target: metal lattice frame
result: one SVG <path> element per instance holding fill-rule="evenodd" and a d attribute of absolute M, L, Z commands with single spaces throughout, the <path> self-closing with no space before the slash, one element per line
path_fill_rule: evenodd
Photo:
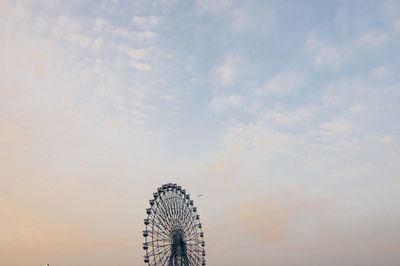
<path fill-rule="evenodd" d="M 150 200 L 150 208 L 146 209 L 147 217 L 144 221 L 145 227 L 143 234 L 145 241 L 142 246 L 145 251 L 144 262 L 152 266 L 199 266 L 206 265 L 205 260 L 205 248 L 204 235 L 197 210 L 194 206 L 189 194 L 183 189 L 175 184 L 168 183 L 163 185 L 153 194 L 154 198 Z"/>

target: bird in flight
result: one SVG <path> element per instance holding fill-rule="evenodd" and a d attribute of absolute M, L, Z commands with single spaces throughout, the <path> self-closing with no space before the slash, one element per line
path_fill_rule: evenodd
<path fill-rule="evenodd" d="M 196 195 L 199 197 L 200 197 L 204 196 L 201 194 Z"/>

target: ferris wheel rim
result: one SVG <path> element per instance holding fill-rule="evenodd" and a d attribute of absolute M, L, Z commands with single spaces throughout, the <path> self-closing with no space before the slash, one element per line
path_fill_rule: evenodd
<path fill-rule="evenodd" d="M 147 217 L 144 221 L 145 227 L 143 234 L 145 241 L 142 246 L 145 251 L 144 262 L 149 265 L 179 265 L 206 265 L 205 258 L 206 253 L 205 248 L 204 234 L 197 209 L 194 205 L 194 201 L 190 199 L 190 194 L 186 193 L 186 190 L 174 183 L 167 183 L 158 188 L 153 194 L 153 199 L 149 199 L 150 207 L 146 209 Z M 170 262 L 179 259 L 185 264 L 173 264 Z"/>

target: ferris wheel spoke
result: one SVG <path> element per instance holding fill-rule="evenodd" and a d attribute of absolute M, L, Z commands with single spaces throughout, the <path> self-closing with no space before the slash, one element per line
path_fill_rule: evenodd
<path fill-rule="evenodd" d="M 196 225 L 193 221 L 193 215 L 192 210 L 185 205 L 184 209 L 185 208 L 187 208 L 186 215 L 183 217 L 182 218 L 183 222 L 182 223 L 186 230 L 185 231 L 189 229 L 193 229 L 196 228 Z M 190 230 L 188 235 L 187 236 L 187 237 L 191 236 L 193 230 Z"/>
<path fill-rule="evenodd" d="M 192 222 L 191 221 L 190 227 L 188 224 L 189 228 L 187 229 L 188 231 L 187 236 L 188 238 L 194 236 L 198 235 L 197 234 L 197 229 L 198 225 Z"/>
<path fill-rule="evenodd" d="M 157 247 L 157 249 L 155 249 L 151 252 L 148 253 L 149 256 L 157 256 L 164 253 L 162 252 L 164 251 L 160 251 Z"/>
<path fill-rule="evenodd" d="M 171 252 L 167 252 L 165 257 L 164 260 L 162 260 L 163 263 L 159 265 L 166 265 L 166 263 L 171 256 L 172 256 L 172 251 L 171 253 L 172 250 L 169 251 Z"/>
<path fill-rule="evenodd" d="M 191 245 L 186 247 L 188 248 L 188 249 L 192 251 L 202 251 L 202 249 L 201 245 Z"/>
<path fill-rule="evenodd" d="M 172 216 L 171 214 L 171 218 L 173 221 L 174 227 L 180 227 L 179 216 L 180 210 L 179 212 L 179 208 L 180 202 L 183 200 L 179 197 L 177 195 L 171 202 L 171 209 L 173 209 Z"/>
<path fill-rule="evenodd" d="M 165 219 L 165 217 L 168 217 L 168 214 L 166 210 L 165 209 L 164 205 L 162 205 L 160 204 L 155 212 L 155 218 L 159 223 L 164 225 L 166 231 L 170 231 L 172 226 L 171 222 L 169 219 Z"/>
<path fill-rule="evenodd" d="M 158 262 L 162 262 L 157 265 L 167 265 L 164 263 L 168 260 L 169 256 L 169 254 L 167 251 L 165 254 L 162 255 L 164 256 L 160 257 L 159 261 L 158 259 Z"/>
<path fill-rule="evenodd" d="M 171 245 L 168 250 L 164 253 L 163 257 L 159 259 L 159 262 L 163 262 L 158 265 L 167 265 L 164 263 L 168 260 L 172 253 L 172 245 Z"/>
<path fill-rule="evenodd" d="M 165 233 L 167 236 L 166 231 L 168 230 L 168 226 L 164 224 L 160 221 L 156 219 L 152 220 L 149 221 L 151 221 L 151 225 L 157 229 L 161 230 L 161 232 Z"/>
<path fill-rule="evenodd" d="M 196 257 L 197 258 L 191 257 L 193 256 L 188 256 L 188 260 L 190 261 L 190 265 L 195 265 L 193 266 L 199 265 L 199 261 L 200 259 Z"/>
<path fill-rule="evenodd" d="M 156 241 L 168 241 L 170 240 L 168 235 L 162 231 L 161 232 L 159 231 L 153 231 L 156 233 L 152 235 L 153 239 L 156 239 Z"/>
<path fill-rule="evenodd" d="M 151 214 L 151 216 L 149 216 L 152 222 L 155 223 L 159 223 L 160 225 L 166 229 L 168 229 L 168 224 L 164 223 L 166 222 L 161 219 L 159 219 L 159 217 L 155 214 Z"/>
<path fill-rule="evenodd" d="M 174 224 L 177 224 L 179 220 L 178 217 L 179 211 L 178 213 L 179 200 L 178 198 L 174 198 L 174 199 L 171 203 L 171 207 L 173 210 L 171 218 L 174 222 Z"/>
<path fill-rule="evenodd" d="M 186 245 L 191 246 L 198 245 L 196 244 L 201 244 L 201 240 L 200 242 L 197 238 L 194 238 L 186 240 L 187 241 Z M 188 243 L 189 242 L 191 243 Z"/>
<path fill-rule="evenodd" d="M 160 203 L 156 206 L 158 207 L 154 210 L 154 216 L 158 218 L 165 217 L 166 213 L 165 209 L 164 211 L 164 206 L 163 206 L 160 201 Z M 161 219 L 160 221 L 166 221 L 165 219 Z"/>
<path fill-rule="evenodd" d="M 152 219 L 153 223 L 159 223 L 163 228 L 164 226 L 164 230 L 169 231 L 170 229 L 170 224 L 160 216 L 157 215 L 159 214 L 154 214 L 153 218 Z"/>
<path fill-rule="evenodd" d="M 194 257 L 199 260 L 202 260 L 203 259 L 201 255 L 200 254 L 201 250 L 191 250 L 191 251 L 188 257 Z"/>
<path fill-rule="evenodd" d="M 170 245 L 169 247 L 163 248 L 163 249 L 158 251 L 158 253 L 151 255 L 149 256 L 153 257 L 153 261 L 155 262 L 155 265 L 159 265 L 158 262 L 162 260 L 163 257 L 168 255 L 170 252 Z"/>
<path fill-rule="evenodd" d="M 193 237 L 197 235 L 197 224 L 193 224 L 192 222 L 189 224 L 187 224 L 187 238 L 189 238 Z"/>
<path fill-rule="evenodd" d="M 184 200 L 180 194 L 179 196 L 180 200 L 181 201 L 177 202 L 177 213 L 178 217 L 177 217 L 179 221 L 182 217 L 183 213 Z"/>
<path fill-rule="evenodd" d="M 182 216 L 179 218 L 181 218 L 181 222 L 184 224 L 188 223 L 187 222 L 187 218 L 190 214 L 190 212 L 192 212 L 185 207 L 187 206 L 183 207 L 186 211 L 184 211 L 182 212 Z"/>
<path fill-rule="evenodd" d="M 162 236 L 169 240 L 169 236 L 170 237 L 158 224 L 154 224 L 154 222 L 152 225 L 153 227 L 151 231 L 152 231 L 153 234 L 155 232 L 157 236 Z"/>
<path fill-rule="evenodd" d="M 181 218 L 183 214 L 182 209 L 182 207 L 184 203 L 184 201 L 180 195 L 178 196 L 179 200 L 176 200 L 175 205 L 176 203 L 176 219 L 179 221 Z"/>
<path fill-rule="evenodd" d="M 159 203 L 158 208 L 160 209 L 162 216 L 162 218 L 160 215 L 161 220 L 166 222 L 168 225 L 168 230 L 171 230 L 171 226 L 172 226 L 170 219 L 164 219 L 170 217 L 169 210 L 168 212 L 167 206 L 168 206 L 165 202 L 163 197 L 159 197 L 161 198 Z"/>
<path fill-rule="evenodd" d="M 157 242 L 163 242 L 168 243 L 164 245 L 168 246 L 166 245 L 170 245 L 172 244 L 166 241 L 154 240 L 152 241 L 148 241 L 147 244 L 156 245 L 158 245 Z"/>
<path fill-rule="evenodd" d="M 193 262 L 192 263 L 191 265 L 196 266 L 201 266 L 201 261 L 203 260 L 197 260 L 189 259 Z"/>
<path fill-rule="evenodd" d="M 181 203 L 182 199 L 178 196 L 176 196 L 173 200 L 171 204 L 172 205 L 171 208 L 173 208 L 173 214 L 171 218 L 174 220 L 174 224 L 176 225 L 179 224 L 179 217 L 180 211 L 179 207 Z"/>
<path fill-rule="evenodd" d="M 189 209 L 186 214 L 183 218 L 183 222 L 186 224 L 193 221 L 193 214 L 191 209 L 189 208 L 187 209 Z"/>
<path fill-rule="evenodd" d="M 163 214 L 167 216 L 164 217 L 169 217 L 168 210 L 167 208 L 168 204 L 164 198 L 164 196 L 162 195 L 160 195 L 160 200 L 158 206 L 163 213 Z"/>
<path fill-rule="evenodd" d="M 147 254 L 150 255 L 155 256 L 165 253 L 166 248 L 164 247 L 170 247 L 170 245 L 164 245 L 162 246 L 158 246 L 150 252 Z M 168 248 L 167 249 L 168 251 Z"/>
<path fill-rule="evenodd" d="M 187 245 L 186 243 L 187 248 L 191 251 L 201 252 L 200 246 L 201 246 L 202 241 L 199 240 L 199 236 L 196 232 L 194 235 L 193 233 L 193 238 L 191 238 L 187 239 Z"/>

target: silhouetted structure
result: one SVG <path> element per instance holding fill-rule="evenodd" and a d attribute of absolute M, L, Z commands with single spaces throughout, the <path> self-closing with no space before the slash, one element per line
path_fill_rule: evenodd
<path fill-rule="evenodd" d="M 144 221 L 145 227 L 143 234 L 145 241 L 142 246 L 145 251 L 144 262 L 153 266 L 199 266 L 206 265 L 205 258 L 205 248 L 204 235 L 199 215 L 195 206 L 189 195 L 186 191 L 176 184 L 169 183 L 161 186 L 153 195 L 153 199 L 149 199 L 150 207 L 146 209 L 147 217 Z"/>

